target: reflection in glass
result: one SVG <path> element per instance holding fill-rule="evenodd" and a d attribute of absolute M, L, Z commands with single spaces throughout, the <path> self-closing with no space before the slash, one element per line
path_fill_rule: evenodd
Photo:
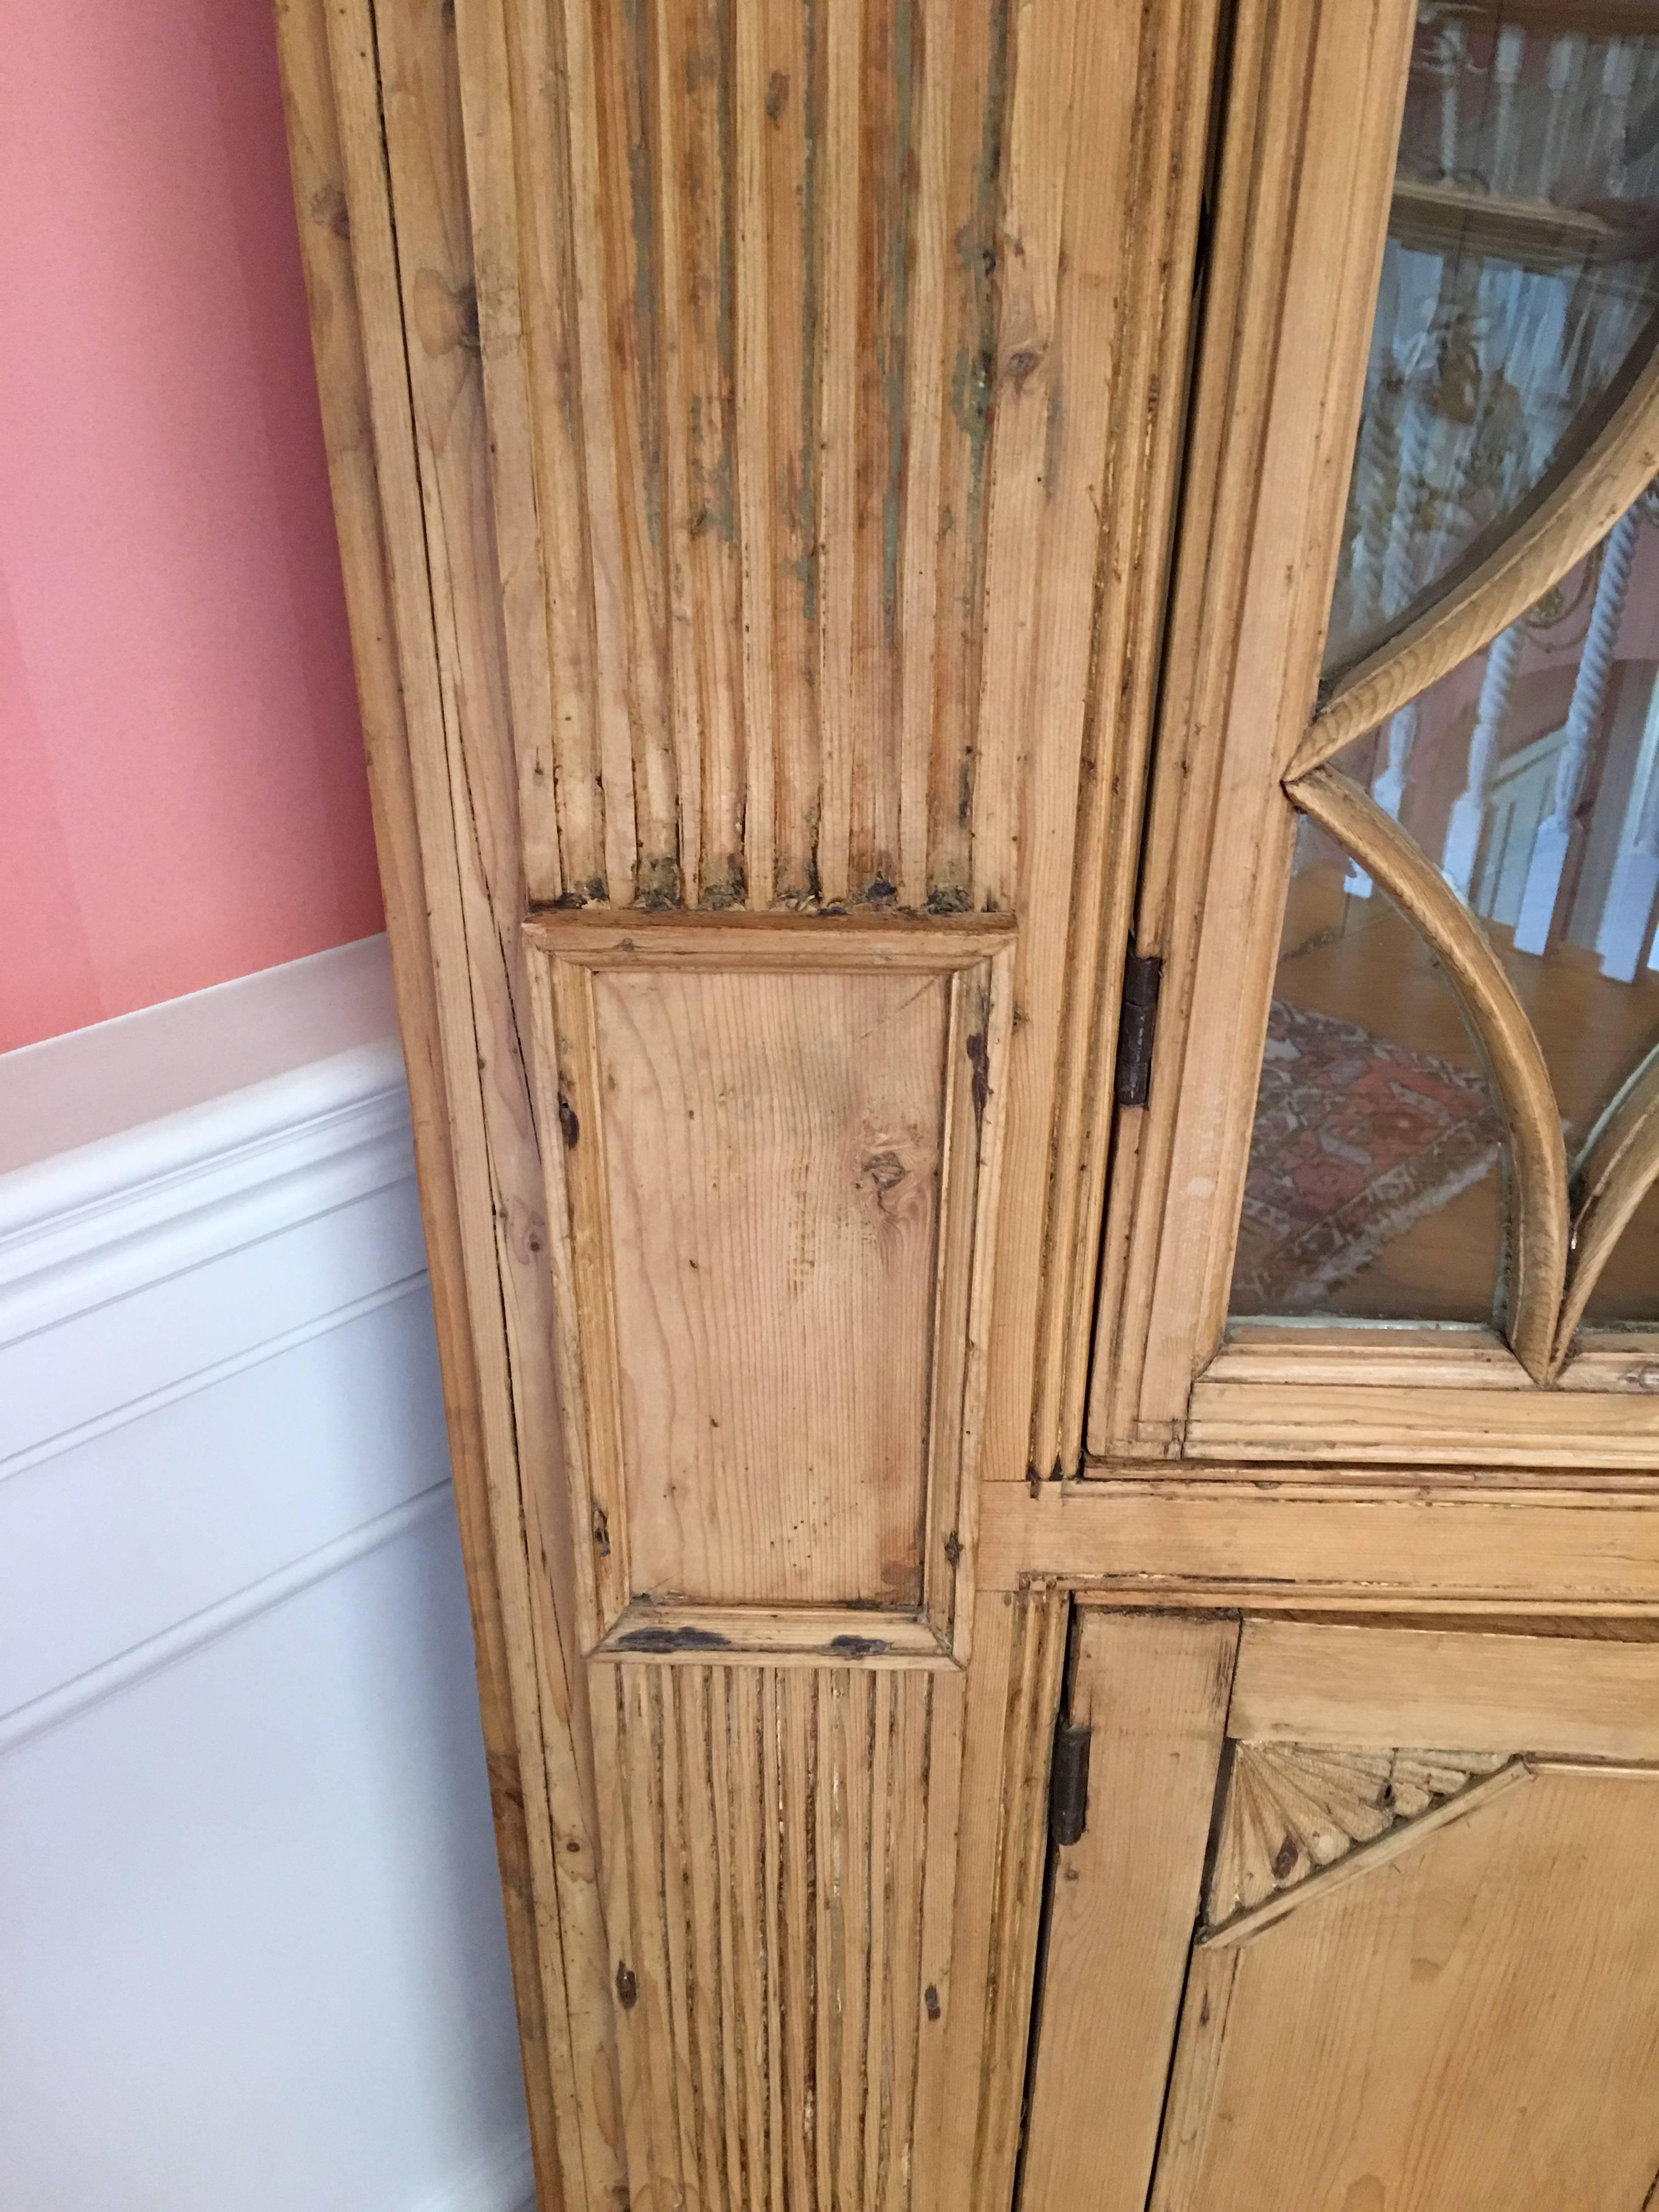
<path fill-rule="evenodd" d="M 1553 7 L 1529 3 L 1522 9 L 1431 3 L 1419 8 L 1387 245 L 1328 647 L 1328 670 L 1350 665 L 1435 594 L 1471 549 L 1492 539 L 1580 446 L 1631 368 L 1650 350 L 1659 295 L 1659 0 L 1626 0 L 1614 13 L 1565 1 Z"/>
<path fill-rule="evenodd" d="M 1536 1030 L 1550 1070 L 1571 1153 L 1659 1030 L 1659 971 L 1650 965 L 1659 866 L 1659 535 L 1645 495 L 1583 565 L 1482 653 L 1455 669 L 1384 727 L 1346 747 L 1336 763 L 1398 818 L 1484 925 Z M 1349 889 L 1362 898 L 1369 888 L 1357 870 Z"/>
<path fill-rule="evenodd" d="M 1659 512 L 1645 493 L 1589 558 L 1485 650 L 1455 668 L 1385 726 L 1346 747 L 1336 764 L 1399 820 L 1482 924 L 1536 1032 L 1548 1066 L 1571 1159 L 1601 1112 L 1659 1036 Z M 1432 957 L 1357 865 L 1341 865 L 1328 840 L 1304 821 L 1298 837 L 1278 997 L 1350 1024 L 1354 1035 L 1468 1072 L 1477 1066 L 1445 992 L 1419 988 Z M 1351 1315 L 1484 1318 L 1494 1279 L 1489 1221 L 1496 1222 L 1496 1181 L 1470 1189 L 1475 1164 L 1438 1139 L 1420 1146 L 1408 1197 L 1350 1225 L 1355 1263 L 1315 1309 Z M 1265 1189 L 1284 1144 L 1271 1038 L 1250 1159 L 1251 1189 Z M 1234 1289 L 1236 1311 L 1296 1310 L 1258 1279 L 1248 1224 Z M 1616 1276 L 1591 1304 L 1592 1319 L 1620 1302 L 1628 1320 L 1659 1308 L 1659 1281 L 1643 1297 L 1622 1256 Z M 1344 1079 L 1357 1097 L 1366 1086 L 1358 1047 Z M 1429 1249 L 1443 1277 L 1424 1273 L 1418 1255 Z"/>
<path fill-rule="evenodd" d="M 1474 1045 L 1437 964 L 1408 922 L 1382 896 L 1353 897 L 1346 859 L 1313 824 L 1304 822 L 1283 938 L 1252 1143 L 1231 1305 L 1237 1315 L 1326 1314 L 1383 1319 L 1491 1320 L 1501 1243 L 1500 1127 Z"/>

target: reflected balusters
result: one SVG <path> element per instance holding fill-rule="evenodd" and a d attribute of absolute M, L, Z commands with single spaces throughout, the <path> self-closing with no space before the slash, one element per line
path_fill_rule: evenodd
<path fill-rule="evenodd" d="M 1517 950 L 1540 955 L 1547 947 L 1576 826 L 1576 816 L 1592 748 L 1601 726 L 1641 518 L 1634 506 L 1621 517 L 1605 542 L 1601 568 L 1565 729 L 1550 809 L 1536 833 L 1513 940 Z"/>
<path fill-rule="evenodd" d="M 1492 777 L 1498 757 L 1500 739 L 1508 711 L 1525 635 L 1519 622 L 1499 634 L 1489 648 L 1470 740 L 1465 787 L 1452 805 L 1443 848 L 1442 873 L 1453 889 L 1468 902 L 1486 820 Z"/>
<path fill-rule="evenodd" d="M 1653 918 L 1656 894 L 1659 892 L 1659 767 L 1651 766 L 1638 811 L 1634 836 L 1620 851 L 1611 880 L 1598 931 L 1596 947 L 1602 975 L 1622 982 L 1632 982 L 1639 968 Z M 1656 945 L 1648 963 L 1659 967 L 1659 945 Z"/>
<path fill-rule="evenodd" d="M 1634 981 L 1650 938 L 1659 889 L 1659 679 L 1652 690 L 1626 801 L 1620 842 L 1597 926 L 1595 948 L 1602 975 L 1626 984 Z M 1659 487 L 1650 487 L 1636 508 L 1654 520 Z M 1648 966 L 1659 969 L 1659 940 L 1648 953 Z"/>
<path fill-rule="evenodd" d="M 1659 53 L 1645 43 L 1638 49 L 1630 121 L 1626 127 L 1625 147 L 1627 185 L 1629 170 L 1640 166 L 1659 144 Z"/>
<path fill-rule="evenodd" d="M 1453 19 L 1440 25 L 1437 61 L 1441 79 L 1439 109 L 1439 165 L 1441 176 L 1449 180 L 1457 174 L 1461 120 L 1461 88 L 1468 46 L 1467 34 L 1462 23 Z"/>
<path fill-rule="evenodd" d="M 1604 56 L 1589 156 L 1602 187 L 1609 196 L 1619 196 L 1625 188 L 1626 164 L 1626 132 L 1636 72 L 1636 47 L 1628 41 L 1615 39 L 1609 43 Z"/>
<path fill-rule="evenodd" d="M 1551 40 L 1545 76 L 1549 97 L 1542 151 L 1534 194 L 1541 200 L 1553 198 L 1564 177 L 1568 158 L 1580 143 L 1577 125 L 1583 77 L 1588 42 L 1582 33 L 1568 32 Z"/>
<path fill-rule="evenodd" d="M 1381 562 L 1380 604 L 1385 615 L 1395 615 L 1411 599 L 1415 578 L 1414 551 L 1425 453 L 1435 418 L 1433 410 L 1413 380 L 1403 386 L 1400 428 L 1393 441 L 1397 456 L 1396 488 Z M 1386 811 L 1398 819 L 1412 744 L 1417 729 L 1418 708 L 1413 702 L 1391 717 L 1386 733 L 1382 763 L 1371 783 L 1371 795 Z M 1369 872 L 1355 866 L 1345 878 L 1345 889 L 1351 896 L 1369 897 L 1373 885 Z"/>
<path fill-rule="evenodd" d="M 1396 358 L 1390 354 L 1377 380 L 1363 418 L 1352 495 L 1356 521 L 1349 549 L 1345 599 L 1345 625 L 1351 633 L 1362 633 L 1389 611 L 1386 597 L 1387 556 L 1402 491 L 1400 431 L 1405 380 Z"/>
<path fill-rule="evenodd" d="M 1492 108 L 1491 137 L 1486 165 L 1492 192 L 1513 196 L 1519 187 L 1522 173 L 1522 134 L 1516 126 L 1516 92 L 1526 62 L 1526 34 L 1523 26 L 1505 23 L 1497 33 L 1492 65 L 1493 100 Z"/>
<path fill-rule="evenodd" d="M 1395 712 L 1385 726 L 1382 766 L 1375 773 L 1370 787 L 1370 796 L 1386 813 L 1396 819 L 1400 818 L 1411 754 L 1419 725 L 1419 702 L 1413 701 Z M 1370 897 L 1374 886 L 1370 873 L 1353 863 L 1345 878 L 1344 888 L 1350 896 Z"/>

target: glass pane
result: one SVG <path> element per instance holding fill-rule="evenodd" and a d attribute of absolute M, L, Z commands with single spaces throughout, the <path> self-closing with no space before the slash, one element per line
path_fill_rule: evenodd
<path fill-rule="evenodd" d="M 1659 536 L 1642 501 L 1581 568 L 1486 652 L 1456 667 L 1387 726 L 1346 748 L 1337 763 L 1401 822 L 1480 920 L 1537 1031 L 1552 1076 L 1571 1154 L 1625 1077 L 1659 1034 L 1659 970 L 1650 964 L 1659 873 Z"/>
<path fill-rule="evenodd" d="M 1328 650 L 1328 672 L 1352 664 L 1441 590 L 1460 565 L 1480 556 L 1581 447 L 1655 341 L 1659 288 L 1659 0 L 1624 0 L 1617 9 L 1528 0 L 1525 6 L 1425 5 L 1419 9 L 1386 252 Z"/>
<path fill-rule="evenodd" d="M 1486 651 L 1462 664 L 1383 726 L 1346 748 L 1336 763 L 1399 821 L 1480 921 L 1534 1028 L 1549 1067 L 1571 1159 L 1623 1080 L 1659 1036 L 1659 530 L 1645 494 L 1590 557 Z M 1356 866 L 1342 866 L 1321 834 L 1303 825 L 1278 980 L 1279 1000 L 1351 1024 L 1356 1035 L 1467 1073 L 1476 1067 L 1449 994 L 1419 988 L 1432 957 Z M 1355 1249 L 1376 1244 L 1377 1258 L 1337 1284 L 1323 1306 L 1333 1313 L 1474 1318 L 1488 1310 L 1497 1182 L 1470 1187 L 1474 1159 L 1437 1137 L 1411 1168 L 1395 1163 L 1373 1194 L 1379 1218 L 1350 1228 Z M 1252 1204 L 1261 1206 L 1275 1178 L 1284 1036 L 1271 1036 L 1250 1167 Z M 1234 1285 L 1236 1311 L 1297 1310 L 1263 1279 L 1248 1223 Z M 1613 1296 L 1638 1318 L 1629 1273 L 1593 1310 L 1605 1316 Z M 1358 1093 L 1376 1077 L 1355 1065 L 1342 1077 Z M 1304 1310 L 1322 1302 L 1303 1284 Z"/>
<path fill-rule="evenodd" d="M 1323 1313 L 1369 1318 L 1489 1321 L 1494 1301 L 1501 1234 L 1498 1120 L 1454 995 L 1413 927 L 1381 896 L 1356 897 L 1347 861 L 1311 823 L 1302 824 L 1253 1134 L 1231 1303 L 1237 1315 Z"/>
<path fill-rule="evenodd" d="M 1586 1304 L 1586 1325 L 1602 1327 L 1659 1322 L 1659 1185 L 1654 1186 L 1642 1201 L 1609 1256 Z"/>

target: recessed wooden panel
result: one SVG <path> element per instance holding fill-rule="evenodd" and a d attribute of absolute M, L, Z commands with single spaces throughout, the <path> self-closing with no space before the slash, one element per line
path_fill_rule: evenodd
<path fill-rule="evenodd" d="M 622 1422 L 634 1592 L 721 1603 L 763 1595 L 782 1603 L 921 1601 L 929 1332 L 937 1243 L 950 978 L 938 975 L 608 972 L 594 977 L 594 1012 L 622 1383 Z"/>
<path fill-rule="evenodd" d="M 1589 1644 L 1566 1638 L 1409 1628 L 1360 1628 L 1252 1619 L 1243 1628 L 1230 1723 L 1234 1735 L 1264 1741 L 1336 1741 L 1370 1750 L 1401 1742 L 1451 1744 L 1488 1752 L 1527 1748 L 1614 1760 L 1659 1761 L 1659 1645 Z"/>
<path fill-rule="evenodd" d="M 1659 1832 L 1659 1775 L 1545 1772 L 1414 1835 L 1336 1887 L 1310 1883 L 1305 1899 L 1237 1945 L 1200 1946 L 1190 1975 L 1152 2212 L 1279 2212 L 1288 2205 L 1398 2212 L 1566 2212 L 1644 2204 L 1659 2168 L 1659 1896 L 1650 1876 Z"/>
<path fill-rule="evenodd" d="M 585 1521 L 593 1538 L 595 1640 L 629 1611 L 622 1649 L 667 1649 L 641 1607 L 708 1612 L 679 1629 L 700 1648 L 778 1649 L 757 1611 L 753 1641 L 733 1607 L 814 1614 L 811 1647 L 843 1650 L 883 1633 L 871 1614 L 904 1615 L 948 1643 L 969 1537 L 957 1507 L 981 1425 L 997 1152 L 1012 931 L 967 922 L 841 928 L 782 921 L 568 916 L 532 922 L 531 939 L 545 954 L 538 1014 L 546 1030 L 539 1111 L 556 1178 L 555 1265 L 566 1296 Z"/>

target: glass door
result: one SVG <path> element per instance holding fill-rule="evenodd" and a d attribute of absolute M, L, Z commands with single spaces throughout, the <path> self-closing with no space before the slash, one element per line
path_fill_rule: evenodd
<path fill-rule="evenodd" d="M 1394 3 L 1363 21 L 1314 19 L 1288 40 L 1241 16 L 1218 190 L 1215 241 L 1136 941 L 1164 963 L 1159 1031 L 1146 1102 L 1121 1115 L 1102 1278 L 1089 1443 L 1092 1455 L 1641 1467 L 1659 1441 L 1659 5 Z"/>

